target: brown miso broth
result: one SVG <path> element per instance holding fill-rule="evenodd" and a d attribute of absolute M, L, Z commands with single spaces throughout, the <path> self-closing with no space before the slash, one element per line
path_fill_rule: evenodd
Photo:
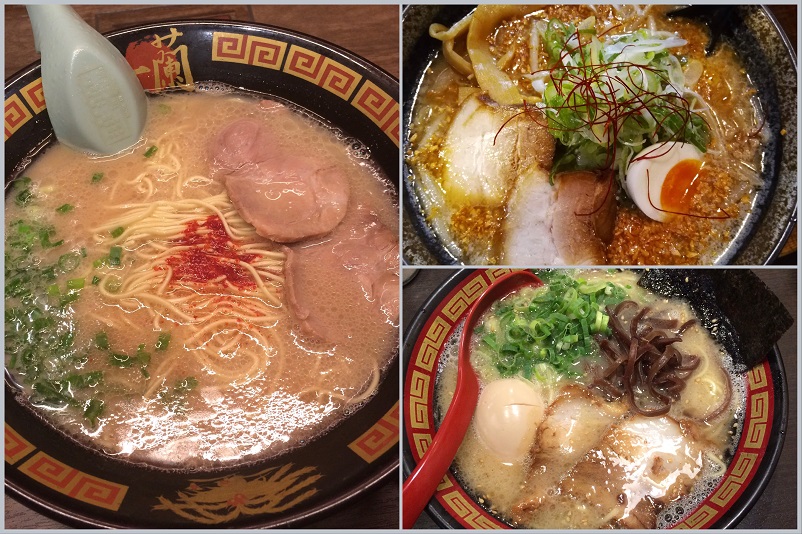
<path fill-rule="evenodd" d="M 405 159 L 425 221 L 436 234 L 444 249 L 459 262 L 471 265 L 594 265 L 712 264 L 728 256 L 730 244 L 740 233 L 761 189 L 761 160 L 765 136 L 763 110 L 735 49 L 722 43 L 712 56 L 704 55 L 709 38 L 705 25 L 683 18 L 667 19 L 668 6 L 482 6 L 450 27 L 432 23 L 429 34 L 442 42 L 442 48 L 425 70 L 413 106 Z M 674 132 L 669 139 L 620 140 L 616 146 L 600 146 L 599 155 L 581 157 L 591 151 L 586 142 L 610 143 L 608 132 L 622 125 L 604 117 L 628 116 L 617 105 L 609 105 L 607 93 L 595 100 L 585 94 L 618 79 L 622 87 L 637 85 L 626 59 L 611 59 L 609 72 L 596 65 L 591 76 L 583 68 L 566 68 L 565 78 L 544 44 L 550 35 L 543 28 L 552 21 L 593 29 L 601 43 L 649 31 L 649 35 L 683 44 L 665 46 L 674 55 L 683 102 L 695 111 L 677 111 L 677 117 L 694 112 L 708 126 L 709 141 Z M 588 104 L 547 100 L 545 87 L 566 87 L 564 98 L 567 101 L 574 85 Z M 670 159 L 693 161 L 699 168 L 686 176 Z M 577 111 L 552 123 L 544 110 Z M 689 180 L 673 190 L 668 176 L 683 176 Z M 579 154 L 568 151 L 563 137 L 571 135 Z M 575 43 L 561 50 L 564 55 L 576 54 Z M 658 91 L 632 101 L 653 101 Z M 650 146 L 659 147 L 662 154 L 647 152 Z"/>

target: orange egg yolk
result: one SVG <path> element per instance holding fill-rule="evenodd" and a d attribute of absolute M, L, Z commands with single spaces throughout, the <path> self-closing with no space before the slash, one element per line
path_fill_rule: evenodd
<path fill-rule="evenodd" d="M 685 159 L 674 165 L 667 174 L 662 187 L 660 200 L 662 209 L 672 213 L 686 214 L 690 213 L 692 199 L 698 192 L 702 162 L 695 159 Z"/>

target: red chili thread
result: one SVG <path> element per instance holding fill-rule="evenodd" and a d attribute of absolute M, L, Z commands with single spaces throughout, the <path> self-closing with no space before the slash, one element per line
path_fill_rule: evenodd
<path fill-rule="evenodd" d="M 245 254 L 238 251 L 239 247 L 231 240 L 219 215 L 211 215 L 202 223 L 191 221 L 186 224 L 182 237 L 171 243 L 176 246 L 191 246 L 168 258 L 166 262 L 173 270 L 173 280 L 204 284 L 211 282 L 221 276 L 226 276 L 222 283 L 227 282 L 238 288 L 252 290 L 256 288 L 256 284 L 249 270 L 241 265 L 254 261 L 258 256 L 254 254 Z"/>
<path fill-rule="evenodd" d="M 681 95 L 672 93 L 660 95 L 644 89 L 633 79 L 634 69 L 649 72 L 657 76 L 666 84 L 671 85 L 670 80 L 659 69 L 630 62 L 615 62 L 603 65 L 564 66 L 562 60 L 576 51 L 582 51 L 582 35 L 577 29 L 573 34 L 577 40 L 577 47 L 570 47 L 567 40 L 560 53 L 559 59 L 554 66 L 547 70 L 536 71 L 532 74 L 547 72 L 552 83 L 564 97 L 565 105 L 548 108 L 558 111 L 565 109 L 587 115 L 588 119 L 582 119 L 582 126 L 572 127 L 562 124 L 557 120 L 558 112 L 544 123 L 541 118 L 546 116 L 530 112 L 525 101 L 523 113 L 515 114 L 502 124 L 494 138 L 494 144 L 501 131 L 515 118 L 524 114 L 540 126 L 559 132 L 575 132 L 602 123 L 606 140 L 604 170 L 612 170 L 617 152 L 616 140 L 626 119 L 633 119 L 640 122 L 639 116 L 644 110 L 658 123 L 652 140 L 657 141 L 656 132 L 662 130 L 669 134 L 666 142 L 677 141 L 690 123 L 692 116 L 689 101 Z M 612 189 L 613 172 L 609 172 L 608 187 L 600 204 L 588 213 L 574 213 L 578 216 L 590 216 L 599 211 L 606 201 Z M 723 208 L 724 216 L 709 216 L 673 212 L 656 207 L 649 198 L 650 204 L 658 211 L 697 218 L 718 219 L 731 218 Z M 659 158 L 671 149 L 666 146 L 664 153 L 659 149 L 634 157 L 631 162 Z M 613 79 L 625 87 L 632 97 L 622 101 L 616 100 Z M 681 121 L 677 130 L 669 130 L 665 122 L 677 115 Z M 614 68 L 626 70 L 627 79 L 605 74 Z M 563 86 L 567 83 L 574 84 L 569 92 L 564 95 Z M 654 110 L 667 111 L 661 119 L 655 117 Z M 607 90 L 596 93 L 593 88 L 605 86 Z M 565 72 L 561 77 L 554 78 L 561 71 Z M 603 32 L 600 36 L 612 30 L 615 26 Z M 583 103 L 578 103 L 577 95 Z M 699 116 L 706 123 L 705 117 Z"/>

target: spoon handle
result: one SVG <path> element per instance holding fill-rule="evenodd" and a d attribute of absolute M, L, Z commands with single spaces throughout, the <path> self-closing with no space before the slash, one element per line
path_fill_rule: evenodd
<path fill-rule="evenodd" d="M 458 370 L 457 386 L 454 396 L 441 425 L 422 459 L 404 483 L 402 491 L 402 504 L 403 512 L 402 523 L 404 529 L 411 529 L 447 472 L 460 446 L 474 414 L 478 397 L 479 383 L 472 369 L 465 370 L 462 365 Z"/>
<path fill-rule="evenodd" d="M 412 527 L 447 472 L 465 436 L 477 406 L 479 393 L 479 382 L 470 360 L 471 337 L 474 329 L 485 312 L 498 300 L 512 292 L 525 286 L 536 287 L 544 283 L 530 271 L 514 271 L 498 277 L 471 306 L 464 323 L 460 341 L 457 382 L 453 398 L 439 428 L 426 452 L 403 486 L 402 493 L 402 503 L 403 511 L 402 522 L 404 530 Z"/>

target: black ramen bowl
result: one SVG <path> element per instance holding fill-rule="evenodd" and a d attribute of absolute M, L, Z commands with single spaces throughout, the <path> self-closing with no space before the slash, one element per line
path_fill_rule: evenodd
<path fill-rule="evenodd" d="M 352 502 L 398 471 L 399 403 L 397 352 L 377 393 L 363 407 L 317 440 L 274 458 L 235 467 L 193 472 L 129 463 L 88 448 L 51 426 L 17 395 L 12 382 L 6 376 L 5 417 L 6 489 L 35 509 L 76 526 L 156 528 L 253 528 L 304 524 L 321 517 L 347 502 Z M 375 65 L 334 45 L 300 33 L 257 24 L 210 21 L 178 22 L 154 24 L 110 33 L 107 38 L 123 53 L 134 42 L 156 54 L 154 36 L 179 35 L 158 53 L 172 54 L 179 66 L 171 71 L 139 77 L 145 89 L 157 91 L 176 84 L 218 82 L 291 101 L 364 143 L 389 180 L 398 185 L 398 81 Z M 30 163 L 31 157 L 54 140 L 43 97 L 39 63 L 22 70 L 6 82 L 5 127 L 6 183 Z"/>
<path fill-rule="evenodd" d="M 746 5 L 736 7 L 732 27 L 721 37 L 737 50 L 750 80 L 756 88 L 764 110 L 769 138 L 763 150 L 761 176 L 764 186 L 758 191 L 754 207 L 716 262 L 723 264 L 759 265 L 771 263 L 777 259 L 796 223 L 797 203 L 797 71 L 795 48 L 766 6 Z M 403 117 L 404 131 L 408 132 L 422 77 L 440 47 L 440 42 L 428 35 L 430 23 L 453 24 L 472 10 L 474 6 L 441 6 L 417 5 L 408 7 L 403 11 Z M 465 263 L 447 249 L 426 219 L 422 205 L 415 190 L 412 168 L 405 164 L 403 197 L 405 209 L 404 258 L 411 264 L 454 264 Z M 405 136 L 403 143 L 408 146 L 409 141 Z"/>
<path fill-rule="evenodd" d="M 511 270 L 503 268 L 483 269 L 439 270 L 425 282 L 430 287 L 438 283 L 410 322 L 406 321 L 403 350 L 404 380 L 403 402 L 404 406 L 403 469 L 405 477 L 409 476 L 436 434 L 434 394 L 440 359 L 447 341 L 456 328 L 463 322 L 471 306 L 493 280 Z M 745 421 L 738 447 L 721 482 L 701 503 L 673 528 L 731 528 L 744 518 L 766 488 L 779 461 L 788 423 L 788 388 L 784 364 L 776 344 L 764 360 L 747 373 L 747 398 Z M 513 528 L 488 511 L 479 498 L 463 487 L 454 472 L 449 470 L 425 510 L 440 528 L 496 529 Z"/>

